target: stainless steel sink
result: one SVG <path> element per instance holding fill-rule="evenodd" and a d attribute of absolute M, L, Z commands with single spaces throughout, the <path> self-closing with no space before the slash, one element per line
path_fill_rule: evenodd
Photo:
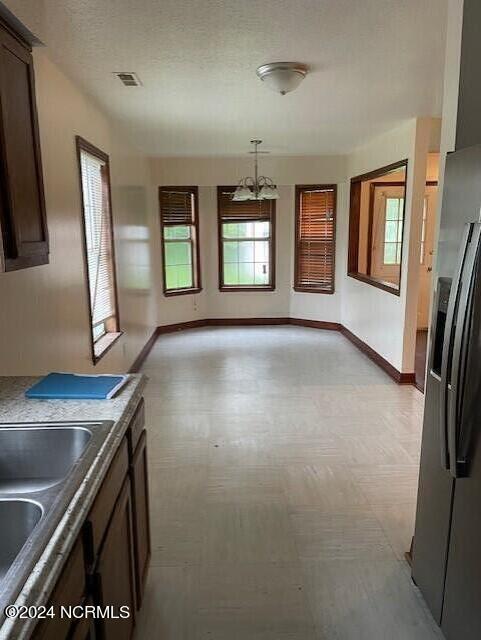
<path fill-rule="evenodd" d="M 13 603 L 59 523 L 91 465 L 112 426 L 110 421 L 86 422 L 22 423 L 0 424 L 0 628 L 4 619 L 5 604 Z"/>
<path fill-rule="evenodd" d="M 0 428 L 0 493 L 8 494 L 41 491 L 58 483 L 66 477 L 74 464 L 83 453 L 92 435 L 88 428 L 71 426 L 65 427 L 58 427 L 16 427 Z"/>
<path fill-rule="evenodd" d="M 39 504 L 29 500 L 14 499 L 8 500 L 0 500 L 0 581 L 3 579 L 15 559 L 42 517 L 43 509 Z"/>

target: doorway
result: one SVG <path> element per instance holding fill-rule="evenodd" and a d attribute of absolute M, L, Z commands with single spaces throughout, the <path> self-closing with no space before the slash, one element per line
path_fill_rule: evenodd
<path fill-rule="evenodd" d="M 419 258 L 420 262 L 417 313 L 417 323 L 415 357 L 415 378 L 418 389 L 424 392 L 429 321 L 430 315 L 430 302 L 432 286 L 432 274 L 434 255 L 434 248 L 436 213 L 438 185 L 437 180 L 428 180 L 426 184 L 422 217 L 422 225 L 419 250 Z"/>

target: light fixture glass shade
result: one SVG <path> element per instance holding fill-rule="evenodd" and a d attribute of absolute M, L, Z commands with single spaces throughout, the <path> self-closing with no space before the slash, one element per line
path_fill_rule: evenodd
<path fill-rule="evenodd" d="M 261 189 L 259 194 L 260 198 L 260 199 L 264 199 L 269 200 L 279 199 L 279 194 L 275 185 L 264 185 Z"/>
<path fill-rule="evenodd" d="M 266 176 L 259 176 L 258 167 L 258 147 L 263 141 L 258 139 L 254 139 L 250 141 L 254 146 L 254 161 L 254 176 L 245 177 L 239 180 L 238 184 L 232 195 L 232 200 L 238 202 L 252 200 L 258 201 L 263 200 L 272 200 L 279 199 L 279 195 L 277 188 L 272 179 Z"/>
<path fill-rule="evenodd" d="M 235 201 L 245 201 L 253 199 L 253 195 L 251 189 L 244 185 L 239 185 L 236 189 L 232 198 Z"/>
<path fill-rule="evenodd" d="M 292 91 L 297 88 L 307 74 L 308 70 L 307 66 L 301 63 L 282 62 L 270 63 L 260 66 L 257 70 L 258 77 L 272 90 L 283 95 Z"/>

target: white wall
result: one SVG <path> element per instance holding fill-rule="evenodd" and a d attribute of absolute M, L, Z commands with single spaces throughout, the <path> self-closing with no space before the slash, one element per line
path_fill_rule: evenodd
<path fill-rule="evenodd" d="M 302 294 L 293 292 L 294 202 L 294 184 L 336 183 L 344 179 L 346 171 L 346 158 L 339 156 L 309 157 L 260 157 L 261 172 L 274 178 L 279 186 L 280 198 L 276 204 L 276 289 L 272 292 L 219 292 L 218 285 L 217 207 L 217 185 L 235 185 L 241 177 L 252 174 L 253 168 L 252 158 L 248 156 L 240 158 L 151 158 L 152 183 L 155 189 L 162 185 L 199 185 L 199 211 L 203 291 L 195 296 L 164 297 L 161 290 L 161 276 L 158 277 L 158 324 L 162 325 L 202 318 L 297 317 L 340 322 L 340 296 L 338 290 L 332 295 Z M 337 248 L 341 251 L 342 225 L 339 226 Z M 340 261 L 336 261 L 336 277 L 341 278 Z M 342 200 L 337 206 L 341 211 Z M 156 237 L 160 238 L 160 229 Z M 160 254 L 160 244 L 157 249 Z"/>
<path fill-rule="evenodd" d="M 404 317 L 406 298 L 406 282 L 407 264 L 404 259 L 402 266 L 400 297 L 349 277 L 344 270 L 341 288 L 341 322 L 353 333 L 366 343 L 400 371 L 402 367 Z M 406 213 L 404 239 L 405 244 L 409 236 L 409 222 L 411 214 L 411 203 L 413 176 L 412 167 L 416 129 L 416 121 L 412 120 L 392 131 L 371 141 L 368 145 L 349 155 L 348 168 L 349 177 L 365 173 L 404 159 L 408 159 L 406 195 Z M 344 218 L 348 217 L 349 201 L 346 197 Z M 347 255 L 344 255 L 344 264 L 347 264 Z M 348 191 L 349 183 L 344 187 Z"/>
<path fill-rule="evenodd" d="M 44 51 L 36 49 L 34 53 L 38 109 L 50 245 L 50 264 L 0 275 L 0 375 L 21 375 L 40 374 L 51 370 L 94 371 L 126 371 L 142 348 L 156 323 L 156 312 L 152 282 L 154 277 L 150 262 L 150 229 L 154 208 L 153 191 L 150 186 L 148 162 L 134 153 L 121 142 L 121 137 L 112 124 L 72 82 L 49 60 Z M 112 196 L 119 291 L 120 321 L 124 334 L 94 369 L 90 359 L 90 334 L 87 295 L 81 240 L 81 209 L 75 137 L 78 133 L 110 155 L 112 182 Z"/>
<path fill-rule="evenodd" d="M 448 0 L 447 30 L 446 37 L 446 50 L 444 74 L 442 123 L 441 130 L 438 192 L 441 197 L 443 187 L 446 155 L 455 149 L 457 116 L 458 108 L 460 69 L 462 30 L 464 0 Z M 435 242 L 436 246 L 438 241 L 441 215 L 442 198 L 438 196 Z M 436 274 L 436 262 L 433 266 L 433 273 Z"/>

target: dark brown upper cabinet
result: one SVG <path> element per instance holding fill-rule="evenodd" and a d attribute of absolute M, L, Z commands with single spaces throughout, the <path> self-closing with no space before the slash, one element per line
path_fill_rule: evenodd
<path fill-rule="evenodd" d="M 48 242 L 39 137 L 36 106 L 33 63 L 31 47 L 4 23 L 0 21 L 0 225 L 2 241 L 0 245 L 0 271 L 11 271 L 48 263 Z"/>

